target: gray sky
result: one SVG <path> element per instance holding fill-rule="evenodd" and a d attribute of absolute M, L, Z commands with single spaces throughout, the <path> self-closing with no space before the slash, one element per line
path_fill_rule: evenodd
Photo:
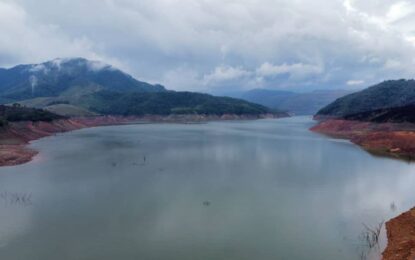
<path fill-rule="evenodd" d="M 106 62 L 126 71 L 141 80 L 162 83 L 172 90 L 227 91 L 261 88 L 304 90 L 331 88 L 341 88 L 350 89 L 361 88 L 386 79 L 413 78 L 415 70 L 415 1 L 369 0 L 61 0 L 0 0 L 0 67 L 8 67 L 21 63 L 36 63 L 59 57 L 83 57 Z"/>

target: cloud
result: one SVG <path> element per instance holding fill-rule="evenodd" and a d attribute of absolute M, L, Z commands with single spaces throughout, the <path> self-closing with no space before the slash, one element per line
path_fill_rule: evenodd
<path fill-rule="evenodd" d="M 245 70 L 239 67 L 233 67 L 221 65 L 221 66 L 216 67 L 213 72 L 203 77 L 205 84 L 216 83 L 224 82 L 228 81 L 232 81 L 251 76 L 251 72 Z"/>
<path fill-rule="evenodd" d="M 345 83 L 350 86 L 355 86 L 364 84 L 366 82 L 363 80 L 349 80 Z"/>
<path fill-rule="evenodd" d="M 321 65 L 301 64 L 303 63 L 288 64 L 284 63 L 280 65 L 274 65 L 265 61 L 257 70 L 257 75 L 261 77 L 271 77 L 283 74 L 289 74 L 291 79 L 303 79 L 311 75 L 321 74 L 324 70 Z"/>
<path fill-rule="evenodd" d="M 374 0 L 337 0 L 333 1 L 319 0 L 310 1 L 304 0 L 212 0 L 208 1 L 196 0 L 59 0 L 0 0 L 0 66 L 9 66 L 21 63 L 36 63 L 58 57 L 84 57 L 113 65 L 142 80 L 161 83 L 170 88 L 181 90 L 206 90 L 218 88 L 251 88 L 260 87 L 304 89 L 311 88 L 345 88 L 349 79 L 360 79 L 367 85 L 386 79 L 413 77 L 415 70 L 415 5 L 410 1 Z"/>

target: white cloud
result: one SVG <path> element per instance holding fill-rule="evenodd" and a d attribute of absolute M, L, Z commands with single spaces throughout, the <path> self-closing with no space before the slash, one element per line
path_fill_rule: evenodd
<path fill-rule="evenodd" d="M 288 64 L 284 63 L 280 65 L 274 65 L 268 62 L 264 62 L 257 70 L 257 75 L 261 77 L 270 77 L 279 75 L 284 74 L 289 74 L 291 78 L 296 79 L 302 79 L 308 76 L 313 75 L 320 74 L 324 71 L 323 67 L 319 65 L 303 64 L 302 63 Z"/>
<path fill-rule="evenodd" d="M 168 71 L 164 74 L 162 80 L 160 81 L 163 85 L 167 85 L 171 88 L 182 91 L 193 91 L 197 90 L 201 91 L 206 89 L 201 89 L 200 84 L 201 81 L 199 73 L 193 69 L 184 67 L 180 67 L 175 69 Z M 155 80 L 148 80 L 151 82 L 155 82 Z"/>
<path fill-rule="evenodd" d="M 355 86 L 364 84 L 366 82 L 363 80 L 350 80 L 345 83 L 350 86 Z"/>
<path fill-rule="evenodd" d="M 221 65 L 221 66 L 216 67 L 213 72 L 209 74 L 204 76 L 203 79 L 206 84 L 223 82 L 228 81 L 240 79 L 245 77 L 249 77 L 252 73 L 239 67 L 234 67 Z"/>
<path fill-rule="evenodd" d="M 139 0 L 60 0 L 0 0 L 0 66 L 9 66 L 20 63 L 36 63 L 58 57 L 83 57 L 104 62 L 127 71 L 140 79 L 163 83 L 168 87 L 183 90 L 189 88 L 193 90 L 235 86 L 242 88 L 253 87 L 283 87 L 302 88 L 307 87 L 324 88 L 345 86 L 349 80 L 357 78 L 371 84 L 386 78 L 399 78 L 412 77 L 415 73 L 415 5 L 410 1 L 376 0 L 312 0 L 238 0 Z"/>
<path fill-rule="evenodd" d="M 411 14 L 413 14 L 415 10 L 415 8 L 414 4 L 406 1 L 402 1 L 397 3 L 396 3 L 391 6 L 390 7 L 386 15 L 386 18 L 387 22 L 392 23 L 404 18 Z"/>
<path fill-rule="evenodd" d="M 393 59 L 389 59 L 385 62 L 384 67 L 386 69 L 401 69 L 402 65 L 400 61 Z"/>
<path fill-rule="evenodd" d="M 111 65 L 105 63 L 100 61 L 89 61 L 87 65 L 89 69 L 90 70 L 95 71 L 99 71 L 103 69 L 110 69 L 112 68 Z"/>

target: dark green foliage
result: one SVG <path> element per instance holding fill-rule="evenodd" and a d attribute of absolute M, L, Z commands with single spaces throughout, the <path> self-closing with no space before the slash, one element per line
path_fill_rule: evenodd
<path fill-rule="evenodd" d="M 45 121 L 49 122 L 57 119 L 61 119 L 66 118 L 41 109 L 38 109 L 23 107 L 18 104 L 13 104 L 13 106 L 0 105 L 0 126 L 7 125 L 8 122 L 25 121 Z"/>
<path fill-rule="evenodd" d="M 408 105 L 415 104 L 415 80 L 390 80 L 392 81 L 387 81 L 366 89 L 362 91 L 348 95 L 339 99 L 320 110 L 316 115 L 324 115 L 341 117 L 347 115 L 380 109 L 385 108 L 399 107 Z"/>
<path fill-rule="evenodd" d="M 381 109 L 370 111 L 355 114 L 344 116 L 344 119 L 349 120 L 367 121 L 379 123 L 415 123 L 415 105 L 409 105 L 407 106 Z"/>
<path fill-rule="evenodd" d="M 235 114 L 239 115 L 246 114 L 257 115 L 271 112 L 269 109 L 261 105 L 256 104 L 232 98 L 224 97 L 217 97 L 206 94 L 187 92 L 176 92 L 172 91 L 155 93 L 122 93 L 106 91 L 99 92 L 85 96 L 80 100 L 78 104 L 92 111 L 104 114 L 127 115 L 144 115 L 148 114 L 155 115 L 184 114 L 203 114 L 212 115 Z"/>

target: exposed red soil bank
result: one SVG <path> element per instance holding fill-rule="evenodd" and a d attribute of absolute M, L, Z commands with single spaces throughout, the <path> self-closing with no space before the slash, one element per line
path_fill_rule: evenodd
<path fill-rule="evenodd" d="M 386 123 L 378 124 L 366 122 L 351 121 L 345 120 L 330 119 L 325 121 L 322 121 L 311 129 L 312 131 L 340 138 L 350 139 L 352 142 L 361 146 L 368 151 L 372 153 L 408 160 L 415 160 L 415 126 L 411 124 L 394 124 Z M 383 253 L 383 260 L 415 260 L 415 208 L 389 221 L 386 224 L 388 243 L 387 247 Z"/>
<path fill-rule="evenodd" d="M 312 131 L 328 135 L 339 138 L 349 139 L 354 143 L 362 147 L 373 154 L 382 155 L 408 160 L 415 160 L 415 125 L 409 124 L 401 124 L 383 123 L 379 124 L 366 122 L 333 119 L 329 119 L 321 122 L 315 126 L 311 128 Z"/>
<path fill-rule="evenodd" d="M 0 127 L 0 166 L 7 166 L 16 165 L 29 162 L 38 152 L 25 147 L 30 141 L 60 133 L 88 127 L 124 124 L 138 122 L 136 123 L 157 122 L 181 123 L 200 122 L 218 120 L 241 120 L 280 117 L 277 115 L 265 114 L 260 116 L 250 115 L 230 115 L 216 116 L 194 115 L 151 116 L 133 117 L 109 116 L 90 117 L 80 118 L 75 118 L 60 120 L 56 120 L 52 122 L 14 122 L 4 127 Z"/>
<path fill-rule="evenodd" d="M 386 224 L 388 243 L 387 247 L 383 253 L 383 260 L 415 260 L 415 208 L 389 221 Z"/>
<path fill-rule="evenodd" d="M 119 123 L 123 122 L 118 118 L 107 117 L 87 119 L 78 119 L 58 120 L 51 122 L 13 122 L 4 127 L 0 128 L 0 166 L 7 166 L 25 163 L 31 160 L 38 152 L 27 148 L 26 145 L 31 141 L 58 133 L 79 129 L 90 126 L 94 126 Z"/>

